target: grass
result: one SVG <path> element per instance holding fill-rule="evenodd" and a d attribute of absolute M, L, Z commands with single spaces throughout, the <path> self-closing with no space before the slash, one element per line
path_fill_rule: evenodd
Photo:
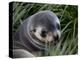
<path fill-rule="evenodd" d="M 77 6 L 67 5 L 60 5 L 48 4 L 44 4 L 30 3 L 23 3 L 19 2 L 21 3 L 15 2 L 13 4 L 13 32 L 15 32 L 19 26 L 24 20 L 25 19 L 38 11 L 47 10 L 53 11 L 58 17 L 60 19 L 61 27 L 61 33 L 62 33 L 60 41 L 56 46 L 51 46 L 54 48 L 51 48 L 50 53 L 50 55 L 54 55 L 52 56 L 57 55 L 68 55 L 77 54 L 78 52 L 78 7 Z M 45 56 L 47 54 L 45 51 Z"/>

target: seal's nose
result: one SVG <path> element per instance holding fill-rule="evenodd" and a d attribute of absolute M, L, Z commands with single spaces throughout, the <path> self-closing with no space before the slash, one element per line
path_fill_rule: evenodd
<path fill-rule="evenodd" d="M 58 33 L 55 37 L 54 35 L 54 41 L 57 41 L 58 43 L 59 39 Z"/>

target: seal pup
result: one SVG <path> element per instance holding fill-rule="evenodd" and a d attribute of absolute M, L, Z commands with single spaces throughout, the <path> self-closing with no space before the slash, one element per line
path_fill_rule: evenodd
<path fill-rule="evenodd" d="M 19 58 L 28 57 L 32 57 L 41 56 L 39 55 L 40 53 L 38 52 L 43 51 L 48 51 L 49 49 L 48 50 L 48 45 L 46 44 L 50 43 L 55 44 L 59 41 L 61 35 L 60 28 L 60 22 L 58 18 L 55 13 L 51 12 L 53 11 L 46 10 L 44 11 L 40 11 L 34 14 L 23 21 L 23 22 L 15 33 L 13 37 L 13 58 Z"/>

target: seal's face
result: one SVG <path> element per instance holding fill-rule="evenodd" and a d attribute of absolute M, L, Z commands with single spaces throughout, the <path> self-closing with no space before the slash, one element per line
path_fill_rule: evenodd
<path fill-rule="evenodd" d="M 48 30 L 44 27 L 38 26 L 40 27 L 38 27 L 34 30 L 36 30 L 34 33 L 34 34 L 37 38 L 43 42 L 49 42 L 53 40 L 52 32 L 48 32 Z"/>
<path fill-rule="evenodd" d="M 42 13 L 36 14 L 34 18 L 33 19 L 33 23 L 35 23 L 31 26 L 33 26 L 33 30 L 32 31 L 35 36 L 40 40 L 43 42 L 49 43 L 47 42 L 52 42 L 56 43 L 59 39 L 61 34 L 60 31 L 60 24 L 59 20 L 57 16 L 51 12 L 44 12 Z"/>

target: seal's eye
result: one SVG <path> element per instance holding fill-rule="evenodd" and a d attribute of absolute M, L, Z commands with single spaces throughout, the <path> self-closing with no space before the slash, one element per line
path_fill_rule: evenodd
<path fill-rule="evenodd" d="M 58 24 L 56 24 L 57 27 L 60 31 L 60 25 Z"/>
<path fill-rule="evenodd" d="M 33 29 L 33 32 L 36 32 L 36 29 Z"/>
<path fill-rule="evenodd" d="M 41 32 L 41 36 L 44 37 L 46 37 L 47 33 L 47 31 L 43 30 Z"/>

